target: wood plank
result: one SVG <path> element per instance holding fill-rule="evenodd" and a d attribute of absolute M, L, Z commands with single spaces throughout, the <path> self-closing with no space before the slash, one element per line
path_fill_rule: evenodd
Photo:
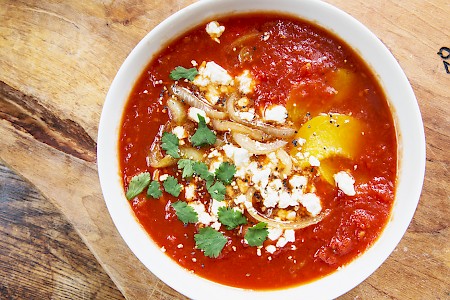
<path fill-rule="evenodd" d="M 126 246 L 112 224 L 102 198 L 97 176 L 95 160 L 95 143 L 101 107 L 110 84 L 121 63 L 134 46 L 147 32 L 168 15 L 193 2 L 189 0 L 149 1 L 75 1 L 62 3 L 55 1 L 20 1 L 6 0 L 0 7 L 0 133 L 0 158 L 35 185 L 67 218 L 125 296 L 130 299 L 185 299 L 162 283 L 143 267 Z M 450 76 L 445 71 L 442 58 L 436 54 L 442 46 L 450 46 L 447 27 L 450 5 L 442 0 L 387 1 L 361 1 L 330 0 L 329 2 L 343 9 L 364 23 L 386 44 L 404 69 L 415 91 L 423 116 L 427 140 L 427 173 L 421 201 L 411 226 L 396 251 L 377 272 L 356 288 L 345 295 L 341 299 L 368 298 L 390 298 L 413 299 L 448 298 L 450 290 L 448 279 L 450 274 L 449 241 L 449 161 L 448 150 L 450 146 L 448 116 L 450 112 L 448 87 L 450 83 Z"/>
<path fill-rule="evenodd" d="M 54 205 L 46 199 L 28 183 L 0 162 L 0 230 L 2 238 L 0 242 L 0 298 L 7 299 L 125 299 L 89 250 L 83 243 L 73 227 Z"/>

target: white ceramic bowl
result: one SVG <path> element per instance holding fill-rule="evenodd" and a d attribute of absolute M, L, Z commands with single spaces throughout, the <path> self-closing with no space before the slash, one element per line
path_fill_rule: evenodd
<path fill-rule="evenodd" d="M 343 294 L 356 286 L 376 270 L 395 248 L 405 232 L 412 218 L 419 200 L 422 186 L 425 166 L 425 143 L 423 126 L 419 109 L 412 89 L 405 75 L 396 60 L 383 44 L 365 27 L 351 16 L 328 4 L 313 0 L 202 0 L 172 15 L 148 33 L 129 55 L 118 72 L 108 92 L 101 116 L 98 139 L 98 170 L 104 197 L 111 216 L 119 232 L 132 251 L 149 270 L 174 289 L 191 298 L 200 299 L 331 299 Z M 398 150 L 399 162 L 397 191 L 391 219 L 375 244 L 362 255 L 343 268 L 319 280 L 293 288 L 271 291 L 253 291 L 225 286 L 204 279 L 188 272 L 164 254 L 160 250 L 137 221 L 124 194 L 119 170 L 118 151 L 119 130 L 124 107 L 130 92 L 144 68 L 161 47 L 173 38 L 182 34 L 187 30 L 211 18 L 238 12 L 252 12 L 273 11 L 290 14 L 313 22 L 339 36 L 358 52 L 377 76 L 386 94 L 394 116 L 399 145 Z"/>

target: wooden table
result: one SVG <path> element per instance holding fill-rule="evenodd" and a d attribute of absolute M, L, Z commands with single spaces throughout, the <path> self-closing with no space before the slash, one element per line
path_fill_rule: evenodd
<path fill-rule="evenodd" d="M 0 245 L 0 298 L 27 299 L 93 298 L 120 299 L 122 295 L 129 299 L 185 299 L 148 272 L 129 250 L 115 229 L 106 209 L 99 186 L 96 167 L 96 141 L 99 116 L 109 85 L 124 59 L 141 38 L 158 23 L 194 0 L 114 1 L 32 1 L 0 0 L 0 161 L 1 232 Z M 401 299 L 450 299 L 449 192 L 450 75 L 445 67 L 450 61 L 442 58 L 436 53 L 443 47 L 450 47 L 449 25 L 450 3 L 444 0 L 378 1 L 363 1 L 329 0 L 335 5 L 354 16 L 371 29 L 389 48 L 402 66 L 414 89 L 423 116 L 427 141 L 427 169 L 422 196 L 415 216 L 404 238 L 389 259 L 368 279 L 340 299 L 396 298 Z M 450 55 L 444 51 L 442 56 Z M 105 275 L 104 270 L 114 283 Z"/>

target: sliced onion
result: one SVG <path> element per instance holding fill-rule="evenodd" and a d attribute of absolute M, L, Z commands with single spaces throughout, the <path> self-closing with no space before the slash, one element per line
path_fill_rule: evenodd
<path fill-rule="evenodd" d="M 180 147 L 180 149 L 181 157 L 198 161 L 204 161 L 204 152 L 198 149 L 191 147 Z"/>
<path fill-rule="evenodd" d="M 236 47 L 240 47 L 245 43 L 252 42 L 255 40 L 253 39 L 259 38 L 262 34 L 258 32 L 252 32 L 238 38 L 231 43 L 230 46 L 232 48 Z"/>
<path fill-rule="evenodd" d="M 273 142 L 262 143 L 251 139 L 246 135 L 236 132 L 232 133 L 233 138 L 237 144 L 251 153 L 259 155 L 262 154 L 267 154 L 275 151 L 283 147 L 287 144 L 287 141 L 281 140 L 277 140 Z"/>
<path fill-rule="evenodd" d="M 191 106 L 205 111 L 206 115 L 211 118 L 218 119 L 226 119 L 228 115 L 224 112 L 221 112 L 215 109 L 210 105 L 201 100 L 187 89 L 176 85 L 172 85 L 171 88 L 172 93 Z"/>
<path fill-rule="evenodd" d="M 284 138 L 289 138 L 295 134 L 295 129 L 288 127 L 277 127 L 270 124 L 265 123 L 259 120 L 251 121 L 246 120 L 241 118 L 234 108 L 235 102 L 237 99 L 237 95 L 233 93 L 228 99 L 226 103 L 226 108 L 230 118 L 231 119 L 236 122 L 249 126 L 253 128 L 259 129 L 264 132 L 275 137 Z"/>
<path fill-rule="evenodd" d="M 185 108 L 181 102 L 172 97 L 170 98 L 169 98 L 167 102 L 167 106 L 169 110 L 171 118 L 177 125 L 180 125 L 184 124 L 187 118 L 187 113 Z"/>
<path fill-rule="evenodd" d="M 251 128 L 239 123 L 230 121 L 220 120 L 214 120 L 213 118 L 212 122 L 213 128 L 218 131 L 228 131 L 241 133 L 247 135 L 253 139 L 260 141 L 266 140 L 270 137 L 269 136 L 260 130 Z"/>
<path fill-rule="evenodd" d="M 150 149 L 149 154 L 147 157 L 147 165 L 148 165 L 154 168 L 162 168 L 172 166 L 176 164 L 177 160 L 174 158 L 168 155 L 163 156 L 160 148 L 160 144 L 159 139 L 156 139 L 153 143 Z"/>
<path fill-rule="evenodd" d="M 255 219 L 260 222 L 264 222 L 268 224 L 268 226 L 277 228 L 286 229 L 293 229 L 293 230 L 305 228 L 318 223 L 324 219 L 324 218 L 330 214 L 330 210 L 328 209 L 316 216 L 305 217 L 300 220 L 296 221 L 284 221 L 278 220 L 265 216 L 259 212 L 254 208 L 252 204 L 253 196 L 255 189 L 250 187 L 246 194 L 246 208 L 250 216 L 251 216 Z"/>
<path fill-rule="evenodd" d="M 281 148 L 282 149 L 278 149 L 276 153 L 277 158 L 280 160 L 284 167 L 281 173 L 285 175 L 287 175 L 291 173 L 292 169 L 292 161 L 291 157 L 285 150 Z"/>

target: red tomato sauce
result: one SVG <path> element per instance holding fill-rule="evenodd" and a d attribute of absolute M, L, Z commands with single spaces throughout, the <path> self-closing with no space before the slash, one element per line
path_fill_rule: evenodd
<path fill-rule="evenodd" d="M 317 178 L 315 184 L 324 209 L 331 209 L 331 214 L 318 224 L 296 231 L 296 241 L 292 245 L 279 249 L 273 254 L 263 252 L 259 257 L 254 248 L 244 244 L 240 236 L 229 236 L 229 241 L 218 258 L 209 258 L 196 248 L 193 236 L 197 230 L 194 224 L 182 225 L 169 205 L 178 199 L 166 193 L 158 200 L 146 198 L 145 194 L 141 194 L 130 202 L 137 218 L 155 242 L 178 264 L 200 276 L 222 284 L 249 289 L 275 289 L 302 284 L 322 277 L 353 260 L 367 249 L 378 238 L 389 218 L 394 199 L 396 178 L 397 154 L 396 135 L 392 116 L 385 96 L 371 71 L 352 49 L 338 38 L 310 23 L 286 16 L 253 14 L 221 18 L 216 20 L 227 29 L 220 38 L 220 44 L 211 40 L 203 25 L 189 31 L 181 37 L 169 43 L 148 65 L 132 91 L 124 113 L 119 146 L 124 189 L 136 173 L 154 170 L 147 166 L 146 159 L 151 145 L 160 128 L 168 119 L 165 103 L 168 96 L 164 89 L 172 84 L 168 74 L 177 66 L 192 67 L 191 62 L 214 61 L 234 76 L 245 70 L 250 70 L 258 82 L 253 96 L 256 106 L 263 106 L 270 102 L 285 105 L 287 101 L 295 101 L 308 109 L 311 114 L 330 113 L 350 114 L 364 121 L 368 125 L 364 135 L 364 146 L 359 157 L 353 161 L 335 159 L 338 164 L 354 169 L 355 186 L 359 193 L 354 197 L 349 197 L 333 186 Z M 329 83 L 328 71 L 343 68 L 356 74 L 357 80 L 345 88 L 345 99 L 334 99 L 327 91 Z M 246 42 L 250 45 L 244 54 L 251 56 L 251 60 L 240 62 L 234 49 L 243 45 L 233 44 L 238 38 L 253 32 L 267 33 L 270 37 L 266 41 L 257 38 Z M 174 168 L 166 168 L 164 172 L 176 176 Z M 300 125 L 308 119 L 303 116 L 295 121 Z"/>

